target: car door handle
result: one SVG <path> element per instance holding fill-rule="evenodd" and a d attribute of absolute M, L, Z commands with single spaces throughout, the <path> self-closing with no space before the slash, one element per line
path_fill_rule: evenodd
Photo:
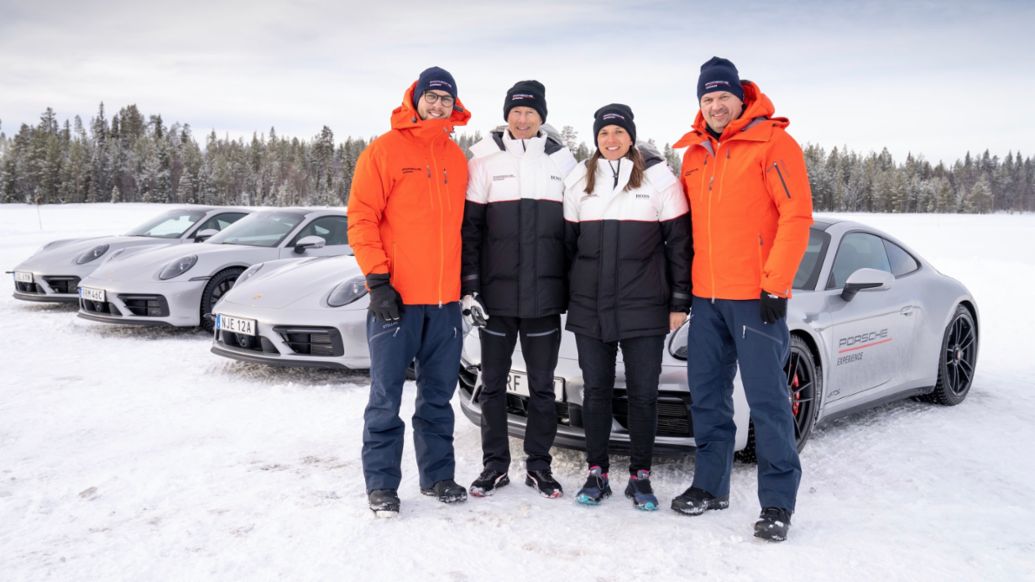
<path fill-rule="evenodd" d="M 901 315 L 908 317 L 913 315 L 915 309 L 914 306 L 906 306 L 901 309 L 900 312 Z"/>

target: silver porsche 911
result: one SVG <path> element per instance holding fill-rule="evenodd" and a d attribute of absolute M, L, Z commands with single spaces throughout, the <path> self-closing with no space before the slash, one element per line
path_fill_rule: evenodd
<path fill-rule="evenodd" d="M 345 209 L 278 209 L 254 212 L 201 244 L 160 248 L 141 252 L 116 254 L 79 283 L 79 316 L 90 320 L 118 324 L 169 325 L 179 327 L 201 326 L 212 331 L 211 308 L 232 286 L 241 273 L 256 263 L 277 259 L 342 255 L 348 253 L 346 215 Z"/>
<path fill-rule="evenodd" d="M 787 309 L 791 339 L 789 359 L 786 367 L 788 402 L 794 416 L 799 449 L 805 444 L 816 422 L 909 396 L 945 405 L 962 403 L 970 389 L 977 361 L 979 333 L 977 303 L 964 285 L 940 272 L 901 242 L 878 230 L 854 222 L 817 219 L 811 230 L 808 248 L 793 282 L 794 292 Z M 692 418 L 689 413 L 690 396 L 686 380 L 687 325 L 667 337 L 659 392 L 657 445 L 658 449 L 694 447 Z M 573 334 L 564 333 L 555 382 L 558 428 L 557 445 L 583 450 L 582 381 Z M 460 374 L 461 407 L 467 417 L 477 425 L 480 421 L 479 341 L 476 333 L 466 337 L 463 367 Z M 509 378 L 507 395 L 509 432 L 516 437 L 524 434 L 528 390 L 523 361 L 517 351 Z M 748 408 L 738 374 L 734 389 L 736 449 L 749 459 L 754 451 Z M 618 360 L 611 442 L 617 448 L 628 447 L 627 407 L 623 370 Z"/>
<path fill-rule="evenodd" d="M 354 258 L 349 255 L 329 258 L 315 258 L 298 261 L 273 261 L 254 265 L 240 276 L 232 289 L 225 294 L 213 310 L 216 328 L 211 349 L 213 353 L 228 358 L 277 366 L 369 369 L 369 354 L 366 338 L 367 295 L 364 277 Z"/>
<path fill-rule="evenodd" d="M 14 269 L 15 290 L 13 295 L 16 299 L 41 302 L 75 302 L 79 300 L 77 289 L 81 280 L 90 274 L 103 263 L 105 259 L 125 249 L 142 249 L 186 243 L 200 242 L 216 234 L 253 210 L 243 208 L 190 206 L 165 211 L 122 235 L 58 240 L 48 243 Z"/>

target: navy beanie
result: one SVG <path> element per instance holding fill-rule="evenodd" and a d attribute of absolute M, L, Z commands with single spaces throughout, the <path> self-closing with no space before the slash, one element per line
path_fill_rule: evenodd
<path fill-rule="evenodd" d="M 630 135 L 633 145 L 636 143 L 636 130 L 633 113 L 627 105 L 616 103 L 612 103 L 597 110 L 594 114 L 595 119 L 593 127 L 594 137 L 594 144 L 598 149 L 597 136 L 602 128 L 611 125 L 616 125 L 625 129 Z"/>
<path fill-rule="evenodd" d="M 535 80 L 526 80 L 517 82 L 507 92 L 503 109 L 504 116 L 504 120 L 506 120 L 511 109 L 521 106 L 529 107 L 537 111 L 541 119 L 541 122 L 545 123 L 547 115 L 547 107 L 545 97 L 545 88 L 543 84 Z"/>
<path fill-rule="evenodd" d="M 701 66 L 697 89 L 698 102 L 707 93 L 719 91 L 727 91 L 743 101 L 744 93 L 736 66 L 729 60 L 718 57 L 713 57 Z"/>
<path fill-rule="evenodd" d="M 447 92 L 455 100 L 457 97 L 457 90 L 455 81 L 452 75 L 447 71 L 439 67 L 430 67 L 422 72 L 419 77 L 413 93 L 413 104 L 416 107 L 420 98 L 429 90 L 435 90 Z"/>

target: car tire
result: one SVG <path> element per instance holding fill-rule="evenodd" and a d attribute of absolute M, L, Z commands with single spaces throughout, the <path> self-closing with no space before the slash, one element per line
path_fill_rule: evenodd
<path fill-rule="evenodd" d="M 921 400 L 947 406 L 954 406 L 962 402 L 967 396 L 971 387 L 976 369 L 976 361 L 978 345 L 977 327 L 971 312 L 962 305 L 958 305 L 952 318 L 946 327 L 939 354 L 937 381 L 933 391 L 920 397 Z"/>
<path fill-rule="evenodd" d="M 791 336 L 788 361 L 784 368 L 787 379 L 787 388 L 795 426 L 796 449 L 801 452 L 809 438 L 818 418 L 823 391 L 821 368 L 816 365 L 815 357 L 804 339 L 798 336 Z M 749 427 L 748 441 L 744 449 L 735 453 L 735 457 L 739 462 L 752 463 L 757 461 L 755 446 L 755 435 L 753 423 Z"/>
<path fill-rule="evenodd" d="M 219 272 L 211 278 L 205 287 L 202 296 L 200 306 L 200 320 L 202 329 L 211 333 L 214 328 L 214 322 L 211 317 L 211 313 L 214 306 L 223 295 L 232 288 L 237 279 L 244 270 L 241 268 L 229 268 Z"/>

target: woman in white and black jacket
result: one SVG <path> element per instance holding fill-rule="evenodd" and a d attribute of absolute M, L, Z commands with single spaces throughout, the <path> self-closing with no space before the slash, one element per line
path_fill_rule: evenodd
<path fill-rule="evenodd" d="M 571 266 L 569 274 L 569 305 L 566 328 L 575 334 L 584 382 L 583 415 L 589 470 L 587 481 L 575 498 L 581 503 L 595 505 L 610 494 L 608 448 L 613 416 L 612 403 L 617 349 L 622 349 L 629 411 L 630 455 L 630 480 L 625 492 L 638 508 L 652 510 L 659 506 L 649 481 L 656 424 L 656 402 L 665 335 L 685 322 L 691 299 L 690 276 L 692 245 L 688 205 L 678 180 L 656 152 L 644 144 L 635 147 L 636 131 L 631 109 L 623 104 L 609 104 L 595 112 L 594 132 L 597 152 L 575 168 L 565 181 L 564 209 L 567 253 Z"/>

